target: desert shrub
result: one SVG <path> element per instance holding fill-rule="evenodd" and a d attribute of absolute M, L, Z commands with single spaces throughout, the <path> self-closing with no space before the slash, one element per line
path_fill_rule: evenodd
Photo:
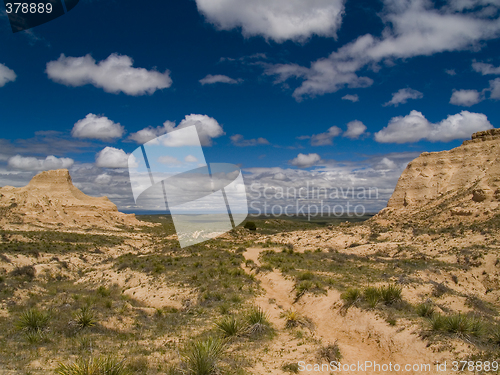
<path fill-rule="evenodd" d="M 434 331 L 440 331 L 445 329 L 446 325 L 446 318 L 440 314 L 433 314 L 429 319 L 431 325 L 431 329 Z"/>
<path fill-rule="evenodd" d="M 130 373 L 126 368 L 123 361 L 120 361 L 112 357 L 102 357 L 96 358 L 92 357 L 84 358 L 82 357 L 69 364 L 60 363 L 58 367 L 55 369 L 55 373 L 59 375 L 125 375 Z"/>
<path fill-rule="evenodd" d="M 25 265 L 27 266 L 17 267 L 9 273 L 13 276 L 16 276 L 25 277 L 30 280 L 34 279 L 36 275 L 36 270 L 34 266 L 30 265 Z"/>
<path fill-rule="evenodd" d="M 422 303 L 418 305 L 417 305 L 415 310 L 418 316 L 428 318 L 432 317 L 432 316 L 434 313 L 434 307 L 431 303 L 425 302 L 427 303 Z"/>
<path fill-rule="evenodd" d="M 273 271 L 273 267 L 272 265 L 268 263 L 266 263 L 262 264 L 259 268 L 259 271 L 264 271 L 271 272 Z"/>
<path fill-rule="evenodd" d="M 285 327 L 288 328 L 294 328 L 300 326 L 310 326 L 311 322 L 309 318 L 304 317 L 296 311 L 294 310 L 288 310 L 282 313 L 281 313 L 280 317 L 285 319 Z"/>
<path fill-rule="evenodd" d="M 381 297 L 385 304 L 389 305 L 402 300 L 402 289 L 401 287 L 394 284 L 388 284 L 390 285 L 380 287 L 379 290 Z"/>
<path fill-rule="evenodd" d="M 189 374 L 196 375 L 209 375 L 218 373 L 218 363 L 225 350 L 225 343 L 221 338 L 208 337 L 210 338 L 196 340 L 187 345 L 184 351 L 183 360 L 186 365 Z"/>
<path fill-rule="evenodd" d="M 51 318 L 50 313 L 45 311 L 41 311 L 35 308 L 31 308 L 21 314 L 20 318 L 16 325 L 17 328 L 26 331 L 30 331 L 34 332 L 41 331 L 47 328 L 49 322 Z"/>
<path fill-rule="evenodd" d="M 342 359 L 342 355 L 338 344 L 338 340 L 336 340 L 333 344 L 329 344 L 326 346 L 321 348 L 318 353 L 318 356 L 320 360 L 324 360 L 328 362 L 329 363 L 334 362 L 338 362 Z"/>
<path fill-rule="evenodd" d="M 78 328 L 82 329 L 94 326 L 96 322 L 94 313 L 90 306 L 87 305 L 79 309 L 75 314 L 75 322 Z"/>
<path fill-rule="evenodd" d="M 97 294 L 102 297 L 106 297 L 110 295 L 111 293 L 111 291 L 104 286 L 99 286 L 96 291 Z"/>
<path fill-rule="evenodd" d="M 470 332 L 471 328 L 471 320 L 465 315 L 458 313 L 459 314 L 454 314 L 447 317 L 446 318 L 445 330 L 448 332 L 453 333 L 465 334 Z"/>
<path fill-rule="evenodd" d="M 248 333 L 257 335 L 272 331 L 271 330 L 271 325 L 268 317 L 261 307 L 257 306 L 252 308 L 248 313 L 246 317 L 247 322 L 249 327 L 248 329 Z"/>
<path fill-rule="evenodd" d="M 369 306 L 369 307 L 374 308 L 378 304 L 381 299 L 381 295 L 379 289 L 374 287 L 369 287 L 363 290 L 363 297 Z"/>
<path fill-rule="evenodd" d="M 314 278 L 314 274 L 313 273 L 309 271 L 304 271 L 306 272 L 302 272 L 297 275 L 297 279 L 302 281 L 303 280 L 312 280 Z"/>
<path fill-rule="evenodd" d="M 241 323 L 238 319 L 233 316 L 228 316 L 221 319 L 218 323 L 217 321 L 216 326 L 218 329 L 226 337 L 238 336 L 241 332 L 243 327 Z"/>
<path fill-rule="evenodd" d="M 296 294 L 297 298 L 299 297 L 308 291 L 314 288 L 315 284 L 312 281 L 308 280 L 304 280 L 302 281 L 296 285 L 295 290 L 296 288 Z"/>
<path fill-rule="evenodd" d="M 249 221 L 244 224 L 244 228 L 250 230 L 255 231 L 256 229 L 256 224 L 254 222 L 250 221 Z"/>
<path fill-rule="evenodd" d="M 348 309 L 359 301 L 361 297 L 361 291 L 357 288 L 348 288 L 345 292 L 341 294 L 341 298 L 343 301 L 343 309 L 347 310 Z"/>
<path fill-rule="evenodd" d="M 282 365 L 282 370 L 285 372 L 295 373 L 295 374 L 299 373 L 299 367 L 298 363 L 287 363 Z"/>
<path fill-rule="evenodd" d="M 497 325 L 492 329 L 490 334 L 490 338 L 489 338 L 492 343 L 498 346 L 500 346 L 500 327 Z"/>
<path fill-rule="evenodd" d="M 435 284 L 433 289 L 432 294 L 434 297 L 438 298 L 451 291 L 450 290 L 450 289 L 442 283 L 438 283 L 440 284 Z"/>
<path fill-rule="evenodd" d="M 49 336 L 46 331 L 40 330 L 28 330 L 24 332 L 24 337 L 28 343 L 33 344 L 45 343 L 50 342 Z"/>

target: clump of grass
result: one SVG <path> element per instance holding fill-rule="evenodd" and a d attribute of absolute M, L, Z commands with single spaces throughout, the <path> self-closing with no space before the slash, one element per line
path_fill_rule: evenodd
<path fill-rule="evenodd" d="M 491 332 L 490 337 L 490 341 L 494 344 L 498 346 L 500 346 L 500 326 L 496 325 Z"/>
<path fill-rule="evenodd" d="M 246 318 L 249 327 L 247 332 L 252 335 L 258 335 L 266 333 L 271 331 L 271 325 L 268 317 L 261 307 L 257 306 L 252 308 L 247 315 Z"/>
<path fill-rule="evenodd" d="M 226 337 L 230 337 L 237 336 L 241 333 L 243 328 L 241 323 L 236 317 L 232 316 L 228 316 L 221 319 L 218 323 L 217 321 L 216 326 L 221 333 Z"/>
<path fill-rule="evenodd" d="M 288 310 L 282 313 L 281 313 L 280 317 L 285 319 L 285 327 L 288 328 L 294 328 L 300 326 L 306 326 L 310 325 L 310 320 L 304 317 L 296 311 L 294 310 Z"/>
<path fill-rule="evenodd" d="M 379 290 L 382 299 L 386 305 L 389 305 L 398 302 L 402 300 L 402 287 L 398 286 L 395 284 L 388 284 L 390 285 L 380 287 Z"/>
<path fill-rule="evenodd" d="M 479 318 L 458 313 L 451 315 L 446 318 L 446 324 L 445 328 L 447 332 L 454 333 L 461 335 L 472 334 L 470 335 L 479 336 L 483 333 L 484 329 L 484 324 Z"/>
<path fill-rule="evenodd" d="M 190 343 L 185 349 L 183 359 L 187 367 L 188 373 L 194 375 L 210 375 L 218 372 L 218 363 L 225 350 L 225 343 L 221 338 L 208 337 L 210 338 L 196 340 Z"/>
<path fill-rule="evenodd" d="M 25 331 L 38 332 L 46 329 L 51 318 L 51 314 L 46 311 L 41 311 L 35 308 L 31 308 L 21 314 L 20 318 L 16 325 L 17 328 Z"/>
<path fill-rule="evenodd" d="M 304 272 L 302 272 L 298 274 L 297 279 L 302 281 L 303 280 L 312 280 L 314 278 L 314 274 L 312 272 L 308 271 Z"/>
<path fill-rule="evenodd" d="M 341 299 L 343 300 L 343 304 L 342 308 L 345 312 L 346 311 L 352 306 L 357 304 L 360 299 L 362 295 L 360 290 L 357 288 L 348 288 L 345 292 L 341 294 Z"/>
<path fill-rule="evenodd" d="M 328 363 L 335 362 L 339 362 L 342 358 L 343 357 L 341 353 L 340 348 L 338 344 L 338 340 L 336 340 L 333 344 L 329 344 L 326 346 L 321 348 L 318 353 L 318 356 L 320 360 L 324 360 L 328 362 Z"/>
<path fill-rule="evenodd" d="M 418 316 L 427 318 L 431 318 L 434 313 L 435 309 L 433 305 L 431 303 L 427 302 L 426 303 L 422 303 L 418 305 L 417 305 L 415 310 Z"/>
<path fill-rule="evenodd" d="M 31 344 L 38 344 L 44 342 L 50 342 L 49 335 L 48 337 L 47 332 L 40 330 L 32 331 L 34 330 L 29 330 L 24 332 L 24 336 L 27 342 Z"/>
<path fill-rule="evenodd" d="M 308 291 L 314 288 L 315 284 L 310 280 L 304 280 L 302 281 L 296 285 L 295 290 L 296 288 L 296 300 L 297 300 Z"/>
<path fill-rule="evenodd" d="M 375 308 L 378 303 L 379 303 L 381 299 L 381 295 L 379 289 L 375 287 L 369 287 L 365 289 L 364 288 L 363 295 L 365 301 L 366 301 L 370 308 Z"/>
<path fill-rule="evenodd" d="M 112 357 L 100 357 L 96 358 L 92 357 L 85 358 L 81 357 L 74 362 L 67 364 L 60 363 L 58 367 L 55 369 L 55 373 L 59 375 L 127 375 L 129 372 L 124 365 L 124 361 L 120 361 Z"/>
<path fill-rule="evenodd" d="M 94 313 L 90 306 L 89 307 L 88 305 L 81 308 L 76 312 L 75 317 L 75 322 L 78 328 L 83 329 L 88 328 L 94 326 L 96 322 Z"/>
<path fill-rule="evenodd" d="M 433 314 L 429 319 L 431 325 L 431 329 L 434 331 L 440 331 L 445 329 L 446 325 L 446 318 L 440 314 Z"/>

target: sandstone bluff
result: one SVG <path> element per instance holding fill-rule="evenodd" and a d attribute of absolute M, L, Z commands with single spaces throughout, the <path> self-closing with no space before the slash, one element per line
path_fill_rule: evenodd
<path fill-rule="evenodd" d="M 21 226 L 25 225 L 66 229 L 67 228 L 80 229 L 93 228 L 116 229 L 120 227 L 142 225 L 133 215 L 129 215 L 119 212 L 116 206 L 106 197 L 91 197 L 85 194 L 73 185 L 69 172 L 65 169 L 40 172 L 24 187 L 18 188 L 7 186 L 0 188 L 0 223 L 4 228 L 9 225 Z"/>
<path fill-rule="evenodd" d="M 493 129 L 472 134 L 472 140 L 464 141 L 462 145 L 449 151 L 435 152 L 425 152 L 408 164 L 405 170 L 400 177 L 386 208 L 379 213 L 378 218 L 398 220 L 404 218 L 419 219 L 428 221 L 433 224 L 444 225 L 465 221 L 484 221 L 498 214 L 500 201 L 500 129 Z"/>

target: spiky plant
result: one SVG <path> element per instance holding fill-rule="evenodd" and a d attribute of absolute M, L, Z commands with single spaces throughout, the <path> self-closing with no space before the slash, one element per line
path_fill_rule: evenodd
<path fill-rule="evenodd" d="M 230 337 L 237 336 L 241 333 L 242 329 L 242 327 L 241 323 L 235 316 L 231 315 L 232 316 L 227 316 L 223 318 L 218 322 L 217 321 L 216 326 L 221 333 L 226 337 Z"/>
<path fill-rule="evenodd" d="M 41 331 L 47 328 L 49 322 L 51 318 L 51 314 L 46 311 L 41 311 L 35 308 L 32 308 L 27 310 L 22 313 L 19 320 L 16 324 L 17 328 L 24 331 L 30 331 L 34 332 Z"/>
<path fill-rule="evenodd" d="M 219 338 L 213 337 L 208 337 L 210 338 L 196 340 L 188 344 L 184 351 L 183 360 L 186 365 L 189 374 L 196 375 L 209 375 L 217 373 L 218 369 L 218 363 L 225 350 L 225 341 Z"/>
<path fill-rule="evenodd" d="M 123 360 L 121 361 L 113 357 L 100 357 L 96 358 L 92 357 L 80 357 L 74 362 L 67 364 L 60 363 L 58 367 L 55 369 L 55 373 L 59 375 L 127 375 L 130 373 L 126 368 Z"/>

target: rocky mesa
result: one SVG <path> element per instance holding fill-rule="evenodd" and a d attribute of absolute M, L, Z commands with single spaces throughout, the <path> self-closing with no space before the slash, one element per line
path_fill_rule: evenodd
<path fill-rule="evenodd" d="M 449 151 L 435 152 L 425 152 L 408 164 L 405 170 L 400 177 L 386 208 L 379 213 L 378 218 L 394 219 L 409 218 L 422 219 L 438 225 L 448 225 L 456 222 L 471 221 L 485 221 L 499 214 L 500 198 L 500 129 L 493 129 L 472 134 L 472 140 L 464 141 L 462 145 Z"/>
<path fill-rule="evenodd" d="M 133 214 L 125 214 L 118 211 L 116 206 L 106 197 L 91 197 L 85 194 L 73 185 L 68 169 L 60 169 L 41 172 L 33 177 L 29 184 L 24 187 L 18 188 L 7 186 L 0 188 L 0 223 L 3 228 L 29 226 L 37 226 L 45 228 L 80 229 L 94 228 L 111 229 L 116 229 L 120 227 L 142 225 Z"/>

